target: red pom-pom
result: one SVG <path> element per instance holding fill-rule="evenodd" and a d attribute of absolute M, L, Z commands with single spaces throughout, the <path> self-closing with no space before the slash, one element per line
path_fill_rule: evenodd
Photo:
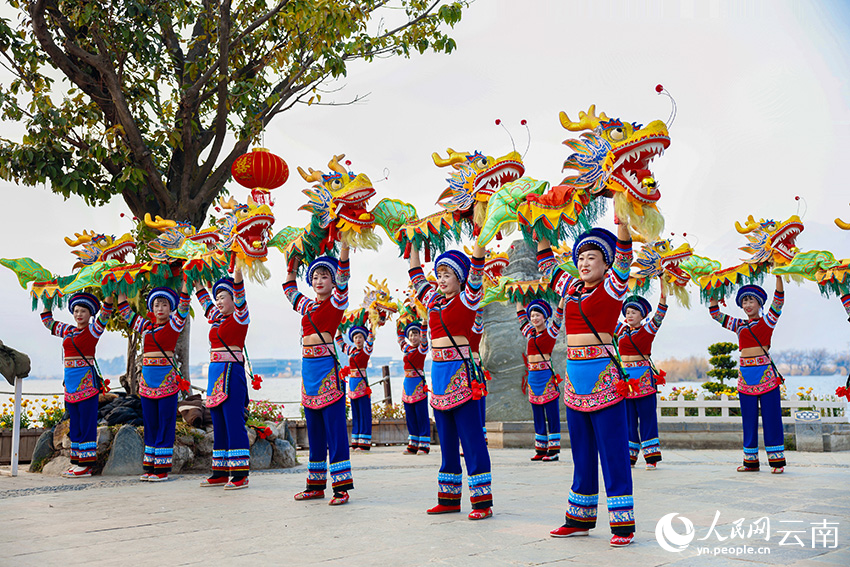
<path fill-rule="evenodd" d="M 795 196 L 795 200 L 798 201 L 800 200 L 800 196 Z"/>
<path fill-rule="evenodd" d="M 496 125 L 500 125 L 501 124 L 501 120 L 500 119 L 496 119 L 495 122 Z"/>
<path fill-rule="evenodd" d="M 271 427 L 265 426 L 266 427 L 256 428 L 258 435 L 261 439 L 265 439 L 269 437 L 272 433 Z"/>
<path fill-rule="evenodd" d="M 686 237 L 687 235 L 686 231 L 684 234 L 683 232 L 683 237 Z"/>
<path fill-rule="evenodd" d="M 423 386 L 423 392 L 428 393 L 430 391 L 428 386 L 429 385 L 425 384 Z"/>
<path fill-rule="evenodd" d="M 259 390 L 261 389 L 262 379 L 260 375 L 254 374 L 252 380 L 252 388 L 255 390 Z"/>
<path fill-rule="evenodd" d="M 849 402 L 850 400 L 850 389 L 847 388 L 843 386 L 837 388 L 835 394 L 839 397 L 845 397 Z"/>
<path fill-rule="evenodd" d="M 367 396 L 371 396 L 372 392 L 371 388 L 368 385 L 365 389 L 365 392 Z"/>
<path fill-rule="evenodd" d="M 619 380 L 616 385 L 616 390 L 618 394 L 624 397 L 629 394 L 629 388 L 625 380 Z"/>
<path fill-rule="evenodd" d="M 527 120 L 523 119 L 522 121 L 521 119 L 521 125 L 523 126 L 527 125 Z"/>
<path fill-rule="evenodd" d="M 125 214 L 124 213 L 120 213 L 120 217 L 123 218 L 125 217 Z"/>
<path fill-rule="evenodd" d="M 655 88 L 656 92 L 660 94 L 664 89 L 663 85 L 659 84 L 657 84 Z"/>
<path fill-rule="evenodd" d="M 666 371 L 662 370 L 660 370 L 658 375 L 656 379 L 656 385 L 662 385 L 666 384 Z"/>
<path fill-rule="evenodd" d="M 221 212 L 221 211 L 220 207 L 214 207 L 214 210 L 217 212 Z"/>
<path fill-rule="evenodd" d="M 345 163 L 346 166 L 350 166 L 352 162 L 350 160 L 346 160 Z"/>
<path fill-rule="evenodd" d="M 140 219 L 138 217 L 134 216 L 133 215 L 132 220 L 138 222 Z"/>
<path fill-rule="evenodd" d="M 563 382 L 563 378 L 561 378 L 560 374 L 556 374 L 554 380 L 554 382 L 556 385 L 562 382 Z"/>

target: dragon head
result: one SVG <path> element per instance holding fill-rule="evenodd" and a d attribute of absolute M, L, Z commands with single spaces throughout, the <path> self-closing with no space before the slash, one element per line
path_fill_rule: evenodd
<path fill-rule="evenodd" d="M 79 260 L 74 264 L 73 269 L 82 268 L 93 264 L 98 261 L 117 260 L 124 263 L 127 254 L 135 250 L 136 244 L 132 235 L 127 233 L 117 239 L 112 236 L 85 231 L 81 234 L 75 233 L 75 239 L 64 237 L 65 243 L 72 247 L 83 245 L 81 250 L 72 250 Z"/>
<path fill-rule="evenodd" d="M 449 185 L 443 192 L 437 202 L 441 206 L 450 211 L 469 212 L 477 202 L 486 203 L 494 192 L 506 183 L 519 179 L 524 173 L 525 169 L 520 154 L 514 151 L 498 158 L 486 156 L 479 152 L 458 152 L 449 147 L 447 150 L 448 158 L 443 158 L 436 152 L 432 154 L 433 161 L 439 168 L 451 166 L 453 170 L 447 180 Z"/>
<path fill-rule="evenodd" d="M 373 328 L 383 325 L 392 315 L 398 312 L 398 306 L 391 294 L 386 284 L 387 280 L 379 282 L 370 275 L 367 279 L 369 285 L 366 289 L 363 303 L 363 307 L 369 314 L 370 321 L 372 322 Z"/>
<path fill-rule="evenodd" d="M 796 214 L 784 221 L 779 221 L 760 219 L 757 223 L 751 214 L 743 226 L 736 220 L 735 227 L 738 232 L 745 235 L 750 243 L 740 249 L 753 255 L 745 261 L 749 263 L 759 263 L 771 261 L 777 266 L 785 265 L 792 260 L 796 253 L 796 238 L 804 228 L 801 220 Z"/>
<path fill-rule="evenodd" d="M 490 286 L 497 285 L 504 270 L 509 265 L 509 257 L 507 253 L 503 252 L 498 252 L 487 250 L 486 254 L 483 274 L 485 287 Z M 464 246 L 464 250 L 468 256 L 472 256 L 473 252 L 468 247 Z"/>
<path fill-rule="evenodd" d="M 145 213 L 144 223 L 149 227 L 160 231 L 160 235 L 149 243 L 150 256 L 154 261 L 166 262 L 173 258 L 168 252 L 179 250 L 187 240 L 212 247 L 220 240 L 221 236 L 215 226 L 198 231 L 192 224 L 165 219 L 157 215 L 153 220 L 149 213 Z"/>
<path fill-rule="evenodd" d="M 232 197 L 227 201 L 220 197 L 219 202 L 221 208 L 229 211 L 223 219 L 223 223 L 219 230 L 223 238 L 221 245 L 223 250 L 233 252 L 249 260 L 258 259 L 264 259 L 267 255 L 267 246 L 271 236 L 271 228 L 274 222 L 274 217 L 269 206 L 264 204 L 259 206 L 249 197 L 247 206 L 237 202 Z"/>
<path fill-rule="evenodd" d="M 637 207 L 654 206 L 660 197 L 654 177 L 649 169 L 649 164 L 671 144 L 665 123 L 656 119 L 644 128 L 641 124 L 624 122 L 619 119 L 609 119 L 603 111 L 597 117 L 595 105 L 590 105 L 588 112 L 579 112 L 579 121 L 572 121 L 564 111 L 560 112 L 560 122 L 565 129 L 574 132 L 584 131 L 581 140 L 567 140 L 563 143 L 575 151 L 564 163 L 564 169 L 575 170 L 579 175 L 566 178 L 564 182 L 584 188 L 593 195 L 609 196 L 620 192 Z"/>
<path fill-rule="evenodd" d="M 347 170 L 339 161 L 344 158 L 346 154 L 334 155 L 328 164 L 329 174 L 309 168 L 307 173 L 301 167 L 297 168 L 304 181 L 315 183 L 312 189 L 303 190 L 311 201 L 299 208 L 318 216 L 323 227 L 328 227 L 333 220 L 337 220 L 337 227 L 340 231 L 353 230 L 359 233 L 364 228 L 371 228 L 374 224 L 374 216 L 366 210 L 367 201 L 377 194 L 366 174 L 356 174 Z"/>
<path fill-rule="evenodd" d="M 689 244 L 685 243 L 677 247 L 673 246 L 670 239 L 660 239 L 644 245 L 635 257 L 635 261 L 632 265 L 638 269 L 635 275 L 639 278 L 656 278 L 666 274 L 667 281 L 677 286 L 684 286 L 690 281 L 691 276 L 681 269 L 680 264 L 694 253 Z"/>

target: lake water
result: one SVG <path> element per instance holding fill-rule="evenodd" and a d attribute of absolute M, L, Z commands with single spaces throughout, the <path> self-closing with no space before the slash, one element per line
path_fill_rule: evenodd
<path fill-rule="evenodd" d="M 249 389 L 249 397 L 254 400 L 266 400 L 285 403 L 284 415 L 290 418 L 300 418 L 300 402 L 301 382 L 300 378 L 265 378 L 259 391 Z M 792 397 L 799 391 L 798 387 L 813 388 L 812 394 L 819 396 L 834 395 L 836 388 L 845 384 L 846 376 L 836 375 L 832 376 L 786 376 L 786 389 L 788 397 Z M 62 381 L 57 379 L 27 379 L 24 383 L 24 394 L 49 394 L 62 392 Z M 660 387 L 661 394 L 668 397 L 673 387 L 681 389 L 688 387 L 697 389 L 703 382 L 676 382 L 666 384 Z M 403 377 L 391 377 L 393 403 L 397 404 L 401 403 Z M 372 402 L 380 401 L 384 396 L 382 383 L 373 387 Z M 206 380 L 193 379 L 192 384 L 205 389 Z M 7 394 L 0 394 L 0 402 L 10 402 L 13 397 Z M 14 391 L 10 386 L 0 384 L 0 390 L 8 392 Z M 380 376 L 373 372 L 369 382 L 373 383 L 379 380 Z M 112 383 L 117 384 L 117 378 L 112 378 Z"/>

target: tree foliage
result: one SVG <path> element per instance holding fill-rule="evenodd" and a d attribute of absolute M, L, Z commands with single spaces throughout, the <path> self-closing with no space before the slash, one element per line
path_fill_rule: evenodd
<path fill-rule="evenodd" d="M 709 361 L 713 368 L 706 373 L 717 380 L 723 385 L 726 379 L 733 379 L 737 377 L 739 371 L 735 368 L 738 363 L 729 355 L 739 348 L 734 343 L 728 342 L 713 343 L 708 347 L 708 351 L 712 356 Z"/>
<path fill-rule="evenodd" d="M 15 78 L 0 89 L 0 118 L 24 123 L 27 132 L 19 142 L 0 137 L 0 177 L 28 185 L 49 183 L 55 193 L 81 196 L 91 205 L 101 204 L 120 193 L 133 213 L 140 218 L 147 212 L 200 225 L 209 206 L 230 177 L 230 167 L 275 117 L 298 103 L 322 104 L 322 85 L 346 75 L 350 62 L 436 51 L 451 54 L 456 44 L 444 31 L 458 22 L 467 3 L 436 0 L 244 0 L 8 0 L 18 12 L 17 22 L 0 18 L 0 61 Z"/>

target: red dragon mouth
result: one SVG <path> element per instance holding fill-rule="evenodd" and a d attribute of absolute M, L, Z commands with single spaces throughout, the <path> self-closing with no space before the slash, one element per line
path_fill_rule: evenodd
<path fill-rule="evenodd" d="M 792 250 L 796 245 L 796 238 L 804 228 L 802 223 L 791 221 L 773 234 L 771 238 L 771 245 L 774 251 L 779 254 L 784 258 L 789 261 L 794 258 L 794 253 Z"/>
<path fill-rule="evenodd" d="M 267 244 L 271 236 L 270 229 L 274 222 L 274 217 L 269 215 L 255 215 L 237 224 L 236 231 L 236 241 L 244 253 L 248 256 L 254 258 L 259 258 L 267 255 Z"/>
<path fill-rule="evenodd" d="M 622 186 L 630 195 L 647 204 L 652 204 L 660 198 L 660 193 L 653 187 L 648 190 L 642 184 L 643 179 L 652 176 L 649 166 L 653 159 L 661 154 L 670 144 L 669 137 L 659 134 L 652 134 L 633 142 L 627 143 L 613 150 L 615 163 L 612 169 L 612 181 Z"/>
<path fill-rule="evenodd" d="M 503 185 L 518 179 L 523 175 L 525 170 L 523 164 L 519 162 L 511 160 L 508 160 L 499 162 L 483 171 L 477 175 L 474 184 L 474 191 L 476 195 L 491 195 Z"/>
<path fill-rule="evenodd" d="M 198 233 L 188 237 L 189 240 L 205 245 L 212 246 L 219 242 L 221 238 L 220 234 L 216 232 L 210 232 L 206 233 Z"/>
<path fill-rule="evenodd" d="M 368 200 L 372 197 L 376 195 L 376 191 L 371 187 L 363 187 L 354 190 L 340 197 L 336 197 L 335 200 L 343 204 L 350 205 L 358 205 Z"/>
<path fill-rule="evenodd" d="M 136 244 L 131 241 L 126 241 L 114 246 L 106 249 L 101 256 L 101 261 L 112 260 L 117 260 L 123 263 L 127 255 L 132 251 L 136 249 Z"/>

